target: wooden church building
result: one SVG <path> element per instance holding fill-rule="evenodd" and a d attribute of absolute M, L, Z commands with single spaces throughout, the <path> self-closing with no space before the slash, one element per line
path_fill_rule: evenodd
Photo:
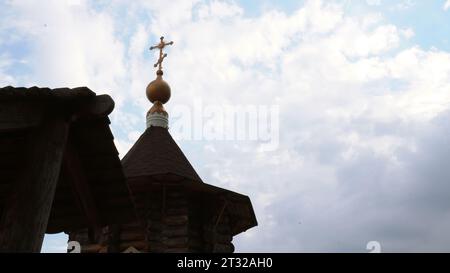
<path fill-rule="evenodd" d="M 135 222 L 119 225 L 112 225 L 105 227 L 103 232 L 94 240 L 89 239 L 89 230 L 69 232 L 69 240 L 80 241 L 82 252 L 105 252 L 112 251 L 121 252 L 131 248 L 141 252 L 234 252 L 234 247 L 232 243 L 232 237 L 258 224 L 249 197 L 244 195 L 204 183 L 169 133 L 168 114 L 162 106 L 170 100 L 171 92 L 169 85 L 163 80 L 162 61 L 167 55 L 162 52 L 163 48 L 173 42 L 165 43 L 162 36 L 160 43 L 153 48 L 159 49 L 159 59 L 154 67 L 158 67 L 156 79 L 147 86 L 146 93 L 148 99 L 153 105 L 147 114 L 147 128 L 128 152 L 122 159 L 122 164 L 125 177 L 135 208 L 137 218 Z"/>
<path fill-rule="evenodd" d="M 55 139 L 63 134 L 64 139 L 69 139 L 69 145 L 64 141 L 59 163 L 52 167 L 56 172 L 52 177 L 53 181 L 45 215 L 36 226 L 41 226 L 39 235 L 43 232 L 52 233 L 64 231 L 69 235 L 69 241 L 79 242 L 81 253 L 142 252 L 166 253 L 175 252 L 234 252 L 234 247 L 232 241 L 234 236 L 257 225 L 257 221 L 249 197 L 245 195 L 204 183 L 169 133 L 168 115 L 163 105 L 169 101 L 171 94 L 170 86 L 163 79 L 162 63 L 167 54 L 163 54 L 163 49 L 173 42 L 165 43 L 162 36 L 160 43 L 150 49 L 159 49 L 159 60 L 154 66 L 158 68 L 156 79 L 147 86 L 146 93 L 148 99 L 153 104 L 147 114 L 146 121 L 147 128 L 120 162 L 109 129 L 104 124 L 110 111 L 102 111 L 101 119 L 92 117 L 91 112 L 97 113 L 91 103 L 87 110 L 77 104 L 73 111 L 82 117 L 73 126 L 72 130 L 55 133 Z M 0 251 L 15 250 L 1 245 L 5 242 L 10 245 L 19 237 L 10 236 L 2 230 L 9 217 L 19 216 L 22 211 L 14 207 L 7 207 L 8 202 L 4 201 L 3 209 L 10 212 L 0 216 Z M 102 149 L 94 146 L 93 139 L 89 137 L 90 133 L 109 141 L 99 141 L 99 146 L 109 146 Z M 7 141 L 17 141 L 22 138 L 20 134 L 10 133 L 10 129 Z M 16 197 L 24 192 L 16 191 L 4 192 L 8 196 L 14 192 Z M 34 178 L 44 184 L 48 176 Z M 0 186 L 0 210 L 2 207 L 2 191 Z M 39 242 L 34 244 L 33 252 L 37 250 Z M 9 146 L 4 145 L 0 150 L 8 150 Z M 0 142 L 5 133 L 0 131 Z M 39 197 L 39 190 L 35 189 L 35 194 Z M 43 175 L 36 169 L 36 175 Z M 98 124 L 99 120 L 104 120 L 102 124 Z M 40 149 L 49 149 L 48 145 Z M 28 183 L 33 183 L 31 177 Z M 25 211 L 32 208 L 21 209 Z"/>

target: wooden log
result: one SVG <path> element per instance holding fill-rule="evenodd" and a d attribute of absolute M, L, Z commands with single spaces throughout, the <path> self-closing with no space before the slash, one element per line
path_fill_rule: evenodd
<path fill-rule="evenodd" d="M 148 241 L 148 251 L 154 253 L 158 253 L 165 252 L 167 248 L 166 245 L 161 242 L 154 242 L 150 241 L 149 243 Z"/>
<path fill-rule="evenodd" d="M 166 209 L 169 209 L 176 208 L 174 209 L 186 207 L 188 206 L 188 204 L 187 200 L 183 199 L 170 199 L 166 204 Z"/>
<path fill-rule="evenodd" d="M 234 245 L 230 243 L 231 244 L 214 244 L 213 248 L 213 252 L 218 253 L 230 253 L 234 252 Z"/>
<path fill-rule="evenodd" d="M 107 246 L 103 246 L 98 252 L 99 253 L 108 253 L 108 247 Z"/>
<path fill-rule="evenodd" d="M 188 221 L 188 216 L 186 215 L 177 215 L 175 216 L 166 216 L 163 221 L 164 221 L 164 224 L 169 225 L 183 225 L 187 223 Z"/>
<path fill-rule="evenodd" d="M 189 238 L 187 237 L 174 237 L 163 240 L 163 242 L 168 248 L 181 247 L 187 247 L 189 240 Z"/>
<path fill-rule="evenodd" d="M 137 232 L 132 232 L 124 231 L 122 230 L 120 234 L 120 240 L 121 242 L 136 241 L 141 241 L 145 240 L 145 235 L 141 232 L 135 233 Z"/>
<path fill-rule="evenodd" d="M 81 252 L 84 253 L 99 253 L 100 251 L 103 247 L 101 244 L 82 244 L 81 247 Z"/>
<path fill-rule="evenodd" d="M 31 136 L 28 163 L 16 185 L 13 196 L 7 202 L 0 226 L 0 251 L 5 252 L 39 252 L 41 248 L 49 217 L 60 172 L 61 163 L 68 133 L 68 123 L 60 117 L 54 115 L 46 120 Z"/>
<path fill-rule="evenodd" d="M 43 118 L 43 105 L 39 103 L 27 101 L 19 101 L 15 102 L 7 101 L 9 102 L 3 101 L 0 104 L 0 132 L 10 131 L 38 126 L 41 122 Z"/>
<path fill-rule="evenodd" d="M 142 236 L 146 235 L 145 234 L 145 228 L 133 227 L 125 227 L 121 226 L 121 238 L 124 234 L 124 236 L 128 236 L 128 234 L 138 234 Z"/>
<path fill-rule="evenodd" d="M 122 224 L 121 227 L 127 230 L 132 229 L 141 230 L 143 228 L 140 222 L 129 222 L 131 223 Z"/>
<path fill-rule="evenodd" d="M 108 247 L 108 253 L 116 253 L 120 251 L 120 238 L 121 228 L 119 225 L 116 224 L 108 226 L 108 231 L 107 236 L 106 243 Z"/>
<path fill-rule="evenodd" d="M 87 244 L 89 241 L 89 236 L 87 232 L 74 232 L 69 234 L 69 241 L 77 241 L 81 244 Z"/>
<path fill-rule="evenodd" d="M 72 116 L 74 120 L 80 118 L 93 116 L 96 117 L 101 117 L 106 116 L 111 113 L 114 108 L 114 102 L 110 96 L 105 94 L 106 95 L 100 95 L 93 98 L 87 102 L 85 101 L 82 102 L 76 111 L 76 115 Z"/>
<path fill-rule="evenodd" d="M 203 249 L 204 243 L 205 245 L 204 241 L 198 238 L 189 238 L 189 248 L 192 249 L 196 249 L 200 250 Z"/>
<path fill-rule="evenodd" d="M 182 207 L 180 208 L 172 208 L 166 209 L 166 215 L 172 216 L 173 215 L 188 215 L 189 212 L 187 208 Z"/>
<path fill-rule="evenodd" d="M 187 225 L 184 225 L 184 226 L 168 228 L 167 229 L 163 229 L 161 233 L 163 234 L 161 235 L 168 237 L 187 236 L 189 232 L 188 233 L 188 229 Z"/>
<path fill-rule="evenodd" d="M 168 253 L 187 253 L 191 252 L 189 248 L 185 247 L 183 248 L 173 248 L 167 249 L 163 252 Z"/>
<path fill-rule="evenodd" d="M 157 221 L 149 220 L 148 222 L 147 229 L 151 231 L 151 232 L 160 231 L 164 229 L 165 227 L 165 225 L 159 221 Z"/>
<path fill-rule="evenodd" d="M 160 241 L 164 239 L 162 238 L 167 238 L 160 233 L 162 232 L 149 232 L 146 236 L 147 240 L 152 241 Z"/>

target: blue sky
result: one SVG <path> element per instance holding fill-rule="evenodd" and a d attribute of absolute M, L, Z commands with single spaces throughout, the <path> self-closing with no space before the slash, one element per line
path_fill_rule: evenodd
<path fill-rule="evenodd" d="M 322 251 L 365 252 L 367 241 L 380 241 L 383 251 L 449 251 L 450 205 L 448 201 L 450 172 L 442 164 L 450 161 L 450 146 L 446 137 L 450 132 L 450 2 L 444 0 L 428 1 L 411 0 L 281 1 L 121 1 L 68 0 L 64 1 L 0 1 L 0 85 L 62 87 L 87 86 L 99 94 L 107 93 L 116 101 L 116 107 L 111 117 L 116 144 L 122 157 L 145 129 L 145 114 L 150 106 L 144 95 L 145 86 L 154 78 L 153 63 L 156 57 L 147 48 L 163 34 L 175 43 L 167 52 L 165 78 L 172 86 L 172 97 L 167 107 L 170 116 L 180 105 L 192 109 L 200 99 L 204 105 L 233 105 L 280 106 L 279 147 L 273 151 L 261 151 L 259 141 L 223 141 L 176 139 L 205 182 L 250 195 L 260 226 L 236 237 L 236 251 L 294 251 Z M 64 251 L 66 239 L 62 234 L 46 237 L 44 252 Z M 172 114 L 169 121 L 175 125 L 176 119 Z"/>
<path fill-rule="evenodd" d="M 411 1 L 411 7 L 404 9 L 396 9 L 392 10 L 387 7 L 381 8 L 381 12 L 385 12 L 386 16 L 389 20 L 397 25 L 405 27 L 411 27 L 416 33 L 413 42 L 424 48 L 431 48 L 433 47 L 444 50 L 450 50 L 450 46 L 448 38 L 450 31 L 450 19 L 448 11 L 443 9 L 442 1 Z"/>

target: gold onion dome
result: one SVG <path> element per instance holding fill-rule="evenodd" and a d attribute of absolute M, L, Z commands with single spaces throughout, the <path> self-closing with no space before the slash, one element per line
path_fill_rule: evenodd
<path fill-rule="evenodd" d="M 158 70 L 156 79 L 149 83 L 146 89 L 146 95 L 149 100 L 151 103 L 155 103 L 157 101 L 161 102 L 163 104 L 167 103 L 169 100 L 171 95 L 171 91 L 170 87 L 168 83 L 162 79 L 163 72 L 162 70 Z"/>

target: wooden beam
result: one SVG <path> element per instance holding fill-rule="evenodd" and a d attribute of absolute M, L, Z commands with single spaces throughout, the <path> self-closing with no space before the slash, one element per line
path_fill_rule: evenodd
<path fill-rule="evenodd" d="M 227 204 L 227 200 L 225 199 L 223 199 L 223 203 L 220 211 L 216 219 L 213 230 L 215 231 L 218 225 L 219 224 L 223 214 L 225 211 Z"/>
<path fill-rule="evenodd" d="M 41 104 L 31 101 L 0 101 L 0 132 L 20 129 L 24 129 L 37 126 L 42 122 L 43 116 L 43 111 L 44 107 L 42 103 Z"/>
<path fill-rule="evenodd" d="M 45 108 L 52 107 L 58 108 L 60 105 L 51 103 L 47 104 L 40 101 L 27 100 L 23 101 L 17 100 L 19 101 L 0 101 L 0 132 L 13 130 L 24 129 L 38 126 L 43 121 L 43 117 L 45 113 Z M 73 120 L 76 120 L 80 118 L 91 117 L 104 117 L 109 115 L 113 110 L 115 105 L 113 99 L 108 95 L 100 95 L 94 97 L 82 100 L 78 102 L 68 103 L 66 107 L 68 109 L 73 113 Z"/>
<path fill-rule="evenodd" d="M 68 132 L 68 124 L 61 116 L 53 115 L 47 119 L 29 135 L 29 147 L 27 151 L 28 163 L 23 167 L 23 171 L 16 175 L 20 175 L 13 189 L 12 194 L 5 204 L 5 209 L 0 222 L 0 252 L 39 252 L 41 248 L 48 222 L 59 176 L 62 159 Z"/>
<path fill-rule="evenodd" d="M 120 239 L 121 229 L 120 225 L 116 224 L 113 224 L 108 226 L 108 230 L 109 232 L 107 242 L 108 246 L 107 247 L 107 252 L 110 253 L 116 253 L 120 252 L 120 245 L 121 241 Z"/>
<path fill-rule="evenodd" d="M 90 187 L 86 176 L 84 170 L 82 163 L 76 150 L 75 149 L 73 141 L 69 140 L 67 144 L 66 151 L 64 155 L 63 164 L 63 168 L 66 173 L 66 176 L 69 181 L 75 197 L 77 201 L 82 213 L 86 218 L 90 227 L 96 229 L 100 227 L 102 222 Z"/>
<path fill-rule="evenodd" d="M 91 117 L 104 117 L 109 115 L 113 110 L 115 105 L 114 102 L 110 96 L 105 94 L 106 95 L 101 95 L 94 97 L 88 101 L 84 101 L 80 104 L 75 107 L 74 111 L 73 119 L 76 120 L 80 118 Z"/>

